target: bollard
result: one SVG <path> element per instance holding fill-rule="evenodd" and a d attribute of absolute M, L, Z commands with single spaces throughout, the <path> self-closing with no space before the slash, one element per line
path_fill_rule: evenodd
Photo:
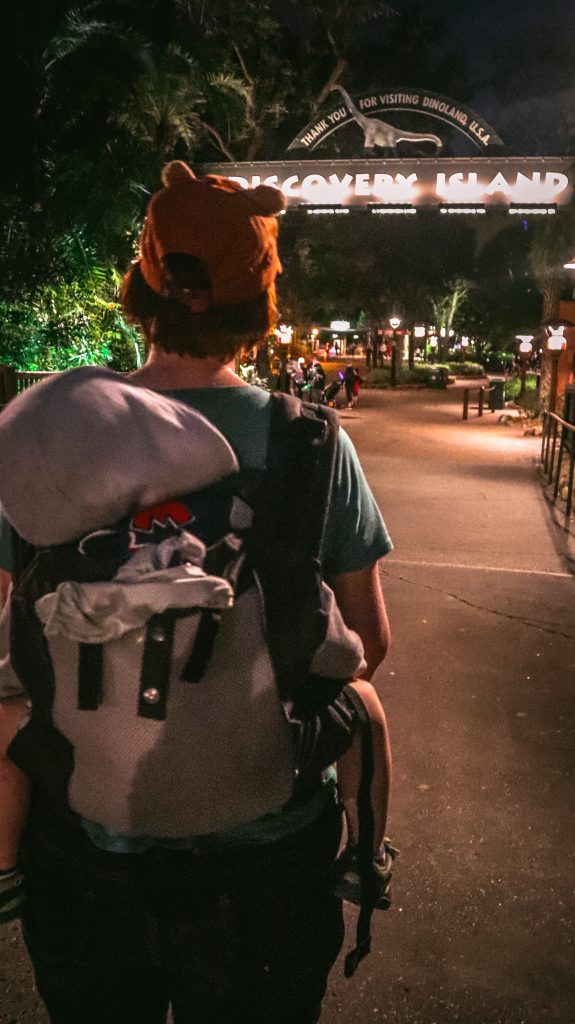
<path fill-rule="evenodd" d="M 469 388 L 464 388 L 463 407 L 463 417 L 462 415 L 463 420 L 468 420 L 469 398 Z"/>
<path fill-rule="evenodd" d="M 485 391 L 484 386 L 481 386 L 479 390 L 478 407 L 478 416 L 481 417 L 483 416 L 484 399 Z"/>

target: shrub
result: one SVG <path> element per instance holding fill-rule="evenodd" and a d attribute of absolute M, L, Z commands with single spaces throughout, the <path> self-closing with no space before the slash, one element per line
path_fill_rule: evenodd
<path fill-rule="evenodd" d="M 468 361 L 464 361 L 462 362 L 449 362 L 447 366 L 450 372 L 455 375 L 461 377 L 481 378 L 486 376 L 484 368 L 481 364 Z"/>
<path fill-rule="evenodd" d="M 397 376 L 397 386 L 426 386 L 433 371 L 438 369 L 441 364 L 419 364 L 412 370 L 404 368 L 398 371 Z M 391 371 L 389 366 L 384 367 L 374 368 L 367 371 L 365 378 L 365 388 L 382 389 L 391 387 Z"/>
<path fill-rule="evenodd" d="M 125 322 L 116 297 L 117 278 L 113 268 L 92 267 L 84 276 L 72 281 L 61 279 L 41 286 L 29 294 L 0 301 L 0 361 L 21 370 L 61 370 L 88 364 L 106 365 L 118 370 L 132 370 L 142 363 L 142 346 L 137 332 Z"/>
<path fill-rule="evenodd" d="M 537 388 L 537 374 L 528 374 L 526 378 L 526 387 L 525 392 L 522 396 L 520 395 L 521 385 L 520 377 L 514 377 L 505 381 L 505 397 L 506 401 L 513 401 L 531 415 L 537 417 L 540 413 L 540 403 L 539 392 Z"/>

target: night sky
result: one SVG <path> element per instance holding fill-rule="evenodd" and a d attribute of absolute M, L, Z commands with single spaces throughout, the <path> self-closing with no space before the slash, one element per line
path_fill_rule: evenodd
<path fill-rule="evenodd" d="M 440 91 L 470 106 L 490 123 L 506 142 L 508 152 L 516 154 L 571 154 L 574 150 L 575 128 L 575 0 L 436 0 L 430 5 L 412 0 L 388 0 L 389 4 L 404 16 L 415 7 L 425 12 L 425 17 L 438 19 L 441 25 L 433 50 L 438 62 L 443 59 L 445 68 L 461 68 L 461 83 L 459 87 L 446 79 L 442 88 L 442 74 L 433 81 L 410 81 L 409 68 L 399 78 L 387 61 L 382 60 L 378 83 L 382 87 L 415 85 Z M 367 48 L 384 50 L 393 22 L 381 17 L 362 29 Z M 289 0 L 278 0 L 276 5 L 297 35 L 302 29 L 301 14 L 295 14 Z M 355 54 L 346 84 L 357 78 L 358 58 Z M 355 82 L 358 94 L 363 88 Z M 417 67 L 416 56 L 412 66 Z M 406 31 L 410 23 L 407 16 Z"/>

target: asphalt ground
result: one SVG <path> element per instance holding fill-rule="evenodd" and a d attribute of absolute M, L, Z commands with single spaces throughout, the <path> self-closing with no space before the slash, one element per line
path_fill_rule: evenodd
<path fill-rule="evenodd" d="M 374 950 L 352 981 L 345 981 L 340 961 L 332 973 L 320 1023 L 455 1024 L 571 1024 L 575 1021 L 574 866 L 575 585 L 572 573 L 573 541 L 545 499 L 536 463 L 541 441 L 499 424 L 496 412 L 462 422 L 462 391 L 454 387 L 444 391 L 362 392 L 357 411 L 342 411 L 341 420 L 355 444 L 396 546 L 381 568 L 393 635 L 392 651 L 374 679 L 388 715 L 394 753 L 394 785 L 389 832 L 402 853 L 395 866 L 392 910 L 374 916 Z M 347 911 L 346 949 L 353 942 L 356 911 Z"/>
<path fill-rule="evenodd" d="M 394 783 L 390 831 L 401 852 L 395 872 L 392 910 L 373 916 L 374 949 L 350 982 L 343 977 L 343 953 L 330 977 L 320 1024 L 571 1024 L 575 1023 L 574 890 L 574 826 L 575 624 L 573 541 L 544 498 L 536 465 L 540 441 L 497 423 L 497 413 L 461 421 L 461 391 L 362 392 L 357 410 L 342 410 L 340 419 L 354 441 L 396 547 L 381 567 L 393 634 L 392 651 L 374 679 L 388 714 L 394 751 Z M 0 929 L 0 1024 L 48 1024 L 33 988 L 31 971 L 16 924 Z M 349 908 L 345 951 L 353 944 L 356 910 Z"/>

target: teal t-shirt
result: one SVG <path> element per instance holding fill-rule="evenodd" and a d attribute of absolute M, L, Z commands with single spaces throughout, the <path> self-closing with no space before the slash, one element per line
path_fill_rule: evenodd
<path fill-rule="evenodd" d="M 352 443 L 343 429 L 339 430 L 333 488 L 328 507 L 322 557 L 326 577 L 370 567 L 393 548 L 382 517 L 367 483 Z M 218 428 L 233 448 L 242 469 L 260 469 L 265 468 L 271 410 L 271 395 L 260 389 L 248 386 L 173 390 L 168 394 L 198 410 Z M 276 840 L 308 824 L 315 819 L 334 796 L 335 773 L 331 770 L 324 774 L 324 785 L 305 805 L 263 818 L 225 832 L 201 838 L 201 844 L 207 849 L 231 845 L 258 845 Z M 159 844 L 175 848 L 184 848 L 192 842 L 198 845 L 196 837 L 178 840 L 146 837 L 136 838 L 115 834 L 93 822 L 84 822 L 84 827 L 96 845 L 114 852 L 138 852 Z M 4 519 L 0 515 L 0 567 L 10 570 L 11 561 L 9 530 Z"/>

